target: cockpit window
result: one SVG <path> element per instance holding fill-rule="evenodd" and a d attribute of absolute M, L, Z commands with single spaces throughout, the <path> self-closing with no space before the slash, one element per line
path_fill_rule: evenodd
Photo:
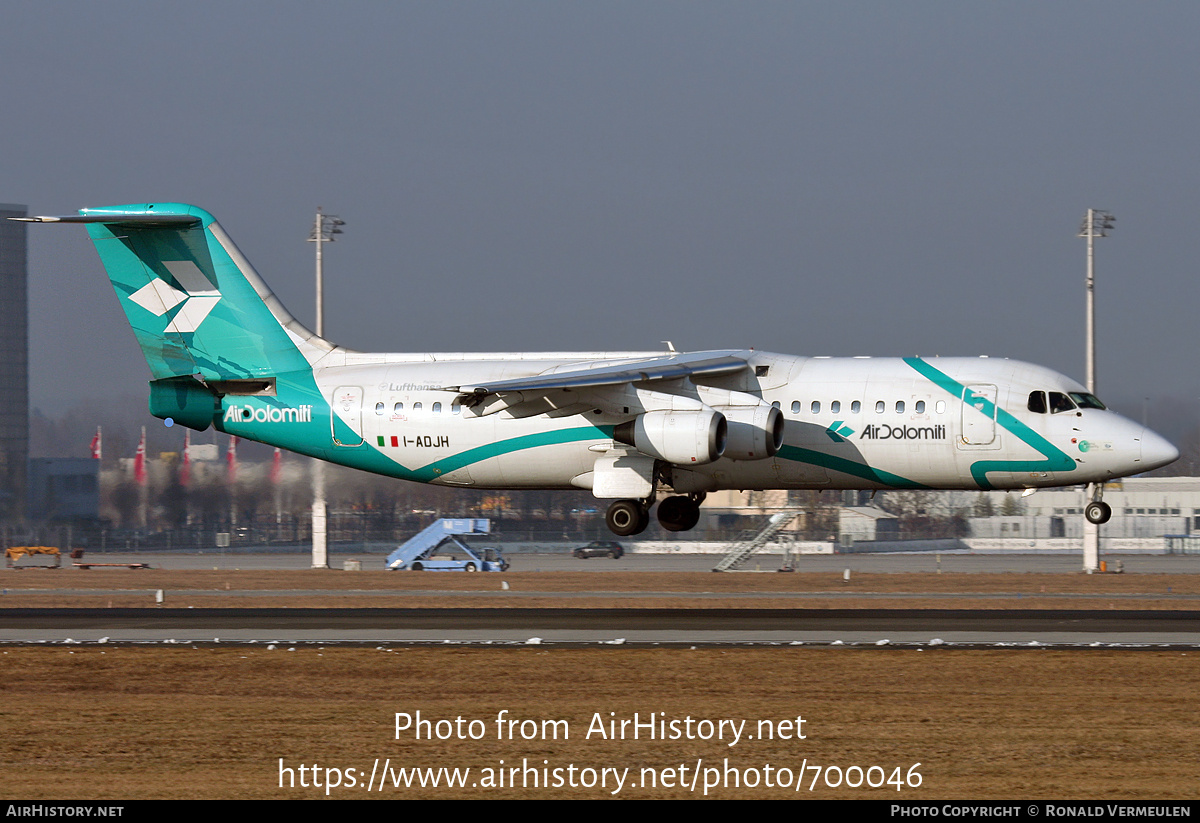
<path fill-rule="evenodd" d="M 1034 391 L 1030 393 L 1028 401 L 1028 411 L 1041 414 L 1047 413 L 1046 395 L 1044 391 Z"/>
<path fill-rule="evenodd" d="M 1106 406 L 1094 395 L 1087 393 L 1080 393 L 1072 392 L 1069 397 L 1081 408 L 1086 408 L 1105 410 Z"/>
<path fill-rule="evenodd" d="M 1051 413 L 1069 412 L 1075 410 L 1076 406 L 1067 395 L 1059 392 L 1050 392 L 1049 397 Z"/>

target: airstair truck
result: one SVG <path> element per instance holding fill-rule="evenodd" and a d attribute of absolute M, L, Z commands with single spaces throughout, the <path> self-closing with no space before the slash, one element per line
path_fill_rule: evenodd
<path fill-rule="evenodd" d="M 498 548 L 475 549 L 462 540 L 463 535 L 490 534 L 490 520 L 486 518 L 446 518 L 436 521 L 399 547 L 387 557 L 385 568 L 391 570 L 434 571 L 503 571 L 509 569 L 509 564 Z"/>

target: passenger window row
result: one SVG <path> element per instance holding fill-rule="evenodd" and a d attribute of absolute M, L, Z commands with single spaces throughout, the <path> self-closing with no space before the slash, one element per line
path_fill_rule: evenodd
<path fill-rule="evenodd" d="M 836 415 L 842 413 L 842 402 L 837 400 L 829 402 L 828 413 Z M 811 414 L 820 414 L 822 410 L 822 402 L 814 399 L 809 405 L 808 409 Z M 913 405 L 913 413 L 918 414 L 926 414 L 926 401 L 918 400 Z M 898 400 L 893 404 L 894 412 L 898 414 L 904 414 L 907 408 L 906 401 Z M 877 414 L 882 414 L 887 411 L 888 405 L 886 401 L 880 400 L 875 403 L 874 409 Z M 849 414 L 859 414 L 862 409 L 862 403 L 856 400 L 849 404 Z M 792 415 L 801 414 L 804 405 L 798 400 L 792 402 L 790 408 Z M 936 401 L 935 410 L 937 414 L 945 414 L 946 406 L 945 401 Z M 777 400 L 773 405 L 780 409 L 780 404 Z"/>
<path fill-rule="evenodd" d="M 441 402 L 434 402 L 431 407 L 431 413 L 435 415 L 441 414 L 443 405 Z M 406 405 L 402 402 L 396 402 L 393 407 L 393 414 L 402 414 Z M 375 413 L 382 416 L 386 410 L 386 404 L 382 402 L 377 402 L 375 406 Z M 423 411 L 423 404 L 420 402 L 414 402 L 411 407 L 411 413 L 418 414 Z M 450 409 L 450 413 L 456 415 L 460 414 L 461 410 L 461 405 L 456 403 L 451 405 Z"/>

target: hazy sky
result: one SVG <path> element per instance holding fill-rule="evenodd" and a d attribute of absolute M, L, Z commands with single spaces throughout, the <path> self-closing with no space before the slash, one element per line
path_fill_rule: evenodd
<path fill-rule="evenodd" d="M 1036 361 L 1082 379 L 1084 241 L 1075 236 L 1088 206 L 1114 211 L 1118 230 L 1098 244 L 1100 395 L 1136 414 L 1145 396 L 1200 399 L 1195 328 L 1200 289 L 1192 261 L 1200 167 L 1199 4 L 1072 2 L 461 2 L 9 2 L 0 17 L 4 141 L 0 201 L 28 204 L 33 214 L 64 214 L 81 207 L 167 200 L 192 202 L 213 212 L 294 315 L 312 323 L 313 244 L 305 242 L 317 205 L 346 219 L 345 235 L 327 250 L 327 337 L 356 349 L 396 351 L 647 349 L 668 338 L 682 349 L 754 347 L 795 354 L 988 354 Z M 100 395 L 144 399 L 148 371 L 82 227 L 30 227 L 31 402 L 48 413 Z"/>

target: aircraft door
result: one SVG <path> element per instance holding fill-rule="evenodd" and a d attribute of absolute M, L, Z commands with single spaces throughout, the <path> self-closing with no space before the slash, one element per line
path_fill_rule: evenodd
<path fill-rule="evenodd" d="M 961 417 L 961 444 L 969 446 L 985 446 L 993 443 L 996 438 L 996 403 L 998 395 L 997 386 L 990 384 L 975 384 L 964 387 Z"/>
<path fill-rule="evenodd" d="M 332 437 L 335 445 L 349 447 L 363 445 L 362 410 L 363 388 L 355 386 L 343 386 L 336 388 L 332 396 L 331 405 L 333 412 L 331 416 Z"/>

